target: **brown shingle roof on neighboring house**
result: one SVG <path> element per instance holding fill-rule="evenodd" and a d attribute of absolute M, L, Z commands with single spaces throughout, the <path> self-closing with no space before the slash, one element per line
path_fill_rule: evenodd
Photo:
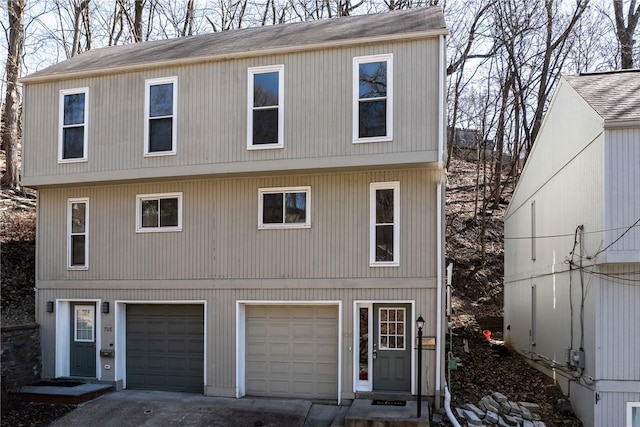
<path fill-rule="evenodd" d="M 563 77 L 590 106 L 605 120 L 635 120 L 640 119 L 640 69 L 610 72 L 586 74 Z"/>
<path fill-rule="evenodd" d="M 187 62 L 191 63 L 243 55 L 258 55 L 262 52 L 312 49 L 314 47 L 338 44 L 347 44 L 374 38 L 392 38 L 401 39 L 406 35 L 434 32 L 446 34 L 446 27 L 441 7 L 426 7 L 378 14 L 353 16 L 226 31 L 187 37 L 94 49 L 27 76 L 22 81 L 54 80 L 68 74 L 93 74 L 110 70 L 144 68 L 151 64 Z"/>

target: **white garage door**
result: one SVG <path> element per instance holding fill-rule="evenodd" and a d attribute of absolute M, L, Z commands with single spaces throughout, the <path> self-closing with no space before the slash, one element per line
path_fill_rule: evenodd
<path fill-rule="evenodd" d="M 287 397 L 337 400 L 338 354 L 338 310 L 337 306 L 249 305 L 246 308 L 246 394 L 252 396 Z"/>

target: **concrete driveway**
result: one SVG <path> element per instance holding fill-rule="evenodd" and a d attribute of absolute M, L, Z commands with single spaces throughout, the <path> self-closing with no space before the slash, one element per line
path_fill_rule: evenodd
<path fill-rule="evenodd" d="M 340 426 L 339 415 L 341 407 L 334 405 L 314 404 L 308 401 L 267 399 L 252 399 L 246 398 L 238 399 L 211 397 L 182 393 L 126 390 L 108 394 L 86 403 L 51 425 L 56 427 L 83 426 L 107 427 L 160 426 L 209 426 L 218 427 L 236 426 L 259 427 L 319 427 Z"/>

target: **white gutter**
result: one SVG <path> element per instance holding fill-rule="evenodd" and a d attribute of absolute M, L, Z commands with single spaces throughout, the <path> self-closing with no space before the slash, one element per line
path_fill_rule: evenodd
<path fill-rule="evenodd" d="M 445 410 L 448 418 L 453 427 L 461 427 L 459 423 L 453 414 L 451 409 L 450 406 L 451 396 L 448 388 L 445 382 L 444 392 L 445 390 Z"/>
<path fill-rule="evenodd" d="M 446 102 L 445 93 L 446 84 L 445 63 L 445 38 L 443 34 L 439 38 L 439 100 L 440 104 L 439 113 L 438 148 L 438 158 L 440 173 L 437 186 L 437 291 L 436 295 L 437 305 L 436 340 L 436 365 L 435 369 L 436 373 L 435 384 L 435 404 L 436 408 L 440 408 L 441 390 L 441 385 L 442 355 L 444 339 L 442 320 L 442 303 L 443 257 L 443 208 L 442 204 L 443 190 L 443 186 L 445 182 L 444 159 L 445 117 Z"/>

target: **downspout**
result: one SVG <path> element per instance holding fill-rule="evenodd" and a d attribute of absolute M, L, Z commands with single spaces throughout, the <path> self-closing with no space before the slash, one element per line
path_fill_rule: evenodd
<path fill-rule="evenodd" d="M 446 120 L 445 112 L 446 106 L 445 90 L 446 86 L 445 63 L 445 35 L 439 35 L 439 102 L 440 106 L 439 111 L 438 142 L 438 168 L 439 174 L 437 188 L 437 295 L 436 293 L 437 307 L 436 338 L 436 365 L 435 369 L 436 373 L 435 384 L 435 404 L 436 408 L 440 408 L 442 373 L 442 355 L 444 339 L 442 331 L 443 327 L 442 322 L 442 304 L 443 258 L 443 244 L 444 240 L 443 229 L 443 186 L 445 181 L 444 160 L 444 144 Z"/>
<path fill-rule="evenodd" d="M 453 427 L 461 427 L 459 423 L 453 414 L 450 405 L 451 397 L 447 384 L 445 383 L 444 391 L 445 393 L 445 404 L 444 402 L 445 410 L 446 414 L 449 420 Z"/>

